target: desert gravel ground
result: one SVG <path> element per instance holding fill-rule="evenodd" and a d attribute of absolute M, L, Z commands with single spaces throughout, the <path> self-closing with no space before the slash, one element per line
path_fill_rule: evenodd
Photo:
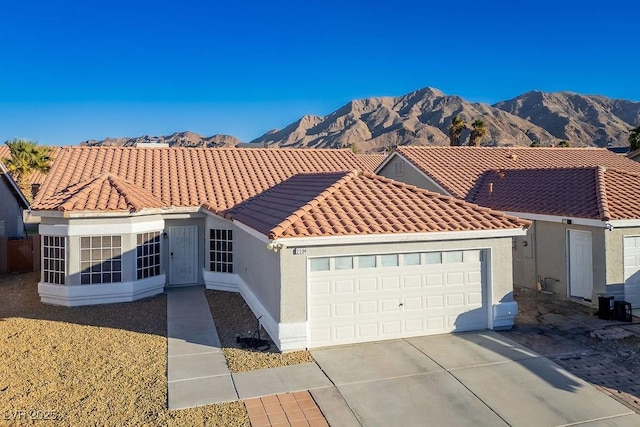
<path fill-rule="evenodd" d="M 167 411 L 166 350 L 166 296 L 162 295 L 132 303 L 69 308 L 41 304 L 37 293 L 38 273 L 17 275 L 0 275 L 0 425 L 155 425 L 206 425 L 249 426 L 249 418 L 241 401 L 176 411 Z"/>
<path fill-rule="evenodd" d="M 314 361 L 309 351 L 299 351 L 280 353 L 271 340 L 271 348 L 265 352 L 241 348 L 236 342 L 236 336 L 252 336 L 257 328 L 257 320 L 253 313 L 239 293 L 207 290 L 206 295 L 209 304 L 228 365 L 231 372 L 243 372 L 305 363 Z M 270 340 L 267 333 L 261 328 L 261 338 Z"/>

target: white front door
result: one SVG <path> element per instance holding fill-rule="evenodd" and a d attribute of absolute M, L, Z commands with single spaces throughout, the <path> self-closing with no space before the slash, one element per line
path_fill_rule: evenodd
<path fill-rule="evenodd" d="M 169 227 L 169 285 L 178 285 L 193 284 L 197 283 L 198 251 L 197 226 L 177 226 L 173 227 Z"/>
<path fill-rule="evenodd" d="M 630 302 L 633 308 L 640 308 L 640 236 L 630 236 L 624 238 L 624 277 L 625 301 Z"/>
<path fill-rule="evenodd" d="M 310 259 L 308 278 L 308 317 L 309 347 L 316 347 L 453 332 L 484 329 L 488 327 L 487 283 L 482 249 L 460 251 L 327 257 Z"/>
<path fill-rule="evenodd" d="M 568 230 L 569 270 L 569 297 L 583 298 L 590 301 L 592 298 L 593 284 L 592 261 L 592 245 L 590 232 L 574 230 Z"/>

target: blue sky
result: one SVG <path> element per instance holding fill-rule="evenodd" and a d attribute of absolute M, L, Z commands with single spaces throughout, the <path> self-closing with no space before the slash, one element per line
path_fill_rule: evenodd
<path fill-rule="evenodd" d="M 204 134 L 227 133 L 248 141 L 273 128 L 281 128 L 305 114 L 327 114 L 352 99 L 380 95 L 401 95 L 428 85 L 473 101 L 494 103 L 533 89 L 548 91 L 566 90 L 640 101 L 638 19 L 640 3 L 625 1 L 462 1 L 316 1 L 200 1 L 126 0 L 94 1 L 0 0 L 0 140 L 18 137 L 36 140 L 41 144 L 72 145 L 84 140 L 120 136 L 159 135 L 188 130 Z"/>

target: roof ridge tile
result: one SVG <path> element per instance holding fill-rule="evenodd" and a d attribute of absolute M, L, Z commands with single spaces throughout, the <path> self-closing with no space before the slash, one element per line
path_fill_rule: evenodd
<path fill-rule="evenodd" d="M 597 204 L 600 216 L 602 220 L 607 221 L 611 219 L 611 215 L 607 198 L 606 188 L 606 179 L 605 175 L 607 168 L 600 166 L 595 171 L 596 175 L 595 179 L 596 183 L 596 190 Z"/>

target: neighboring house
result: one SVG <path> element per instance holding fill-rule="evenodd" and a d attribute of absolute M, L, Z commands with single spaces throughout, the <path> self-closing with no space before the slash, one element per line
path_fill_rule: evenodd
<path fill-rule="evenodd" d="M 510 328 L 518 308 L 512 298 L 511 243 L 513 236 L 525 236 L 527 221 L 370 174 L 360 158 L 347 150 L 283 149 L 247 149 L 75 147 L 62 149 L 32 208 L 42 217 L 43 265 L 39 293 L 43 302 L 70 306 L 129 301 L 161 293 L 166 287 L 205 284 L 207 288 L 240 292 L 280 349 L 288 350 L 465 330 Z"/>
<path fill-rule="evenodd" d="M 627 154 L 627 157 L 632 160 L 638 162 L 640 162 L 640 149 L 637 149 Z"/>
<path fill-rule="evenodd" d="M 0 159 L 0 264 L 0 272 L 4 273 L 8 271 L 20 271 L 21 265 L 17 264 L 15 260 L 20 260 L 21 256 L 12 256 L 8 255 L 15 249 L 12 245 L 14 243 L 7 240 L 14 238 L 21 238 L 25 236 L 25 228 L 23 220 L 23 212 L 29 208 L 28 202 L 7 170 L 3 162 Z M 18 251 L 19 255 L 23 252 Z"/>
<path fill-rule="evenodd" d="M 632 303 L 635 308 L 640 307 L 640 185 L 640 164 L 605 149 L 438 147 L 401 147 L 378 168 L 377 173 L 384 176 L 534 221 L 526 236 L 515 238 L 513 247 L 514 283 L 535 289 L 537 285 L 562 297 L 596 304 L 598 293 L 611 293 Z"/>
<path fill-rule="evenodd" d="M 23 211 L 29 208 L 29 204 L 13 179 L 7 170 L 3 162 L 0 159 L 0 237 L 15 238 L 20 238 L 25 236 L 25 227 L 23 221 Z"/>

